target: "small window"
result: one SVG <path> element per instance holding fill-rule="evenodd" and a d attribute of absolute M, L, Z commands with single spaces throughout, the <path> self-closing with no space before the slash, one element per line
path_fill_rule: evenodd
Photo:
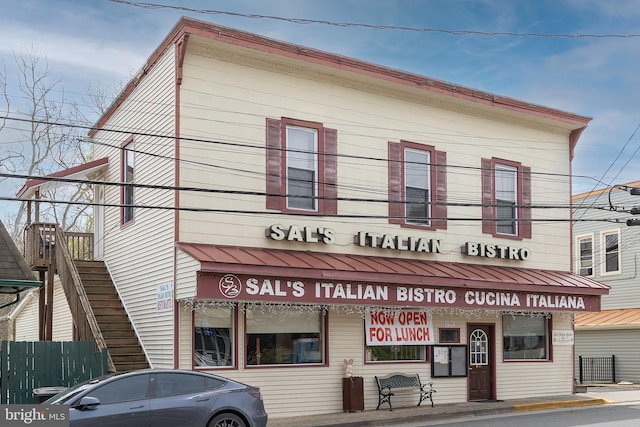
<path fill-rule="evenodd" d="M 460 343 L 460 328 L 439 328 L 439 343 Z"/>
<path fill-rule="evenodd" d="M 620 236 L 619 231 L 605 232 L 602 233 L 602 242 L 603 246 L 602 250 L 603 254 L 603 261 L 602 274 L 620 273 L 620 246 L 619 244 Z"/>
<path fill-rule="evenodd" d="M 297 310 L 284 310 L 278 313 L 267 311 L 256 310 L 246 310 L 246 364 L 250 366 L 306 364 L 319 364 L 324 363 L 325 344 L 324 331 L 324 317 L 320 309 Z"/>
<path fill-rule="evenodd" d="M 578 253 L 577 256 L 577 266 L 578 274 L 582 276 L 593 276 L 594 273 L 593 268 L 594 261 L 593 240 L 593 236 L 580 236 L 575 239 L 577 240 L 576 247 Z"/>
<path fill-rule="evenodd" d="M 389 159 L 388 172 L 389 222 L 412 228 L 447 229 L 447 195 L 446 152 L 435 150 L 435 147 L 405 140 L 398 142 L 388 142 L 388 155 Z"/>
<path fill-rule="evenodd" d="M 266 164 L 267 168 L 266 191 L 266 208 L 285 212 L 290 211 L 312 214 L 337 214 L 337 130 L 325 127 L 320 123 L 286 118 L 276 119 L 266 118 Z"/>
<path fill-rule="evenodd" d="M 549 360 L 549 320 L 545 317 L 537 317 L 522 315 L 503 315 L 503 339 L 504 361 L 523 360 Z"/>
<path fill-rule="evenodd" d="M 482 232 L 498 237 L 515 238 L 519 239 L 531 238 L 531 168 L 523 166 L 519 163 L 500 159 L 481 159 L 482 195 Z"/>
<path fill-rule="evenodd" d="M 123 205 L 121 209 L 121 223 L 124 224 L 131 222 L 134 218 L 134 188 L 133 184 L 135 175 L 134 162 L 134 145 L 133 138 L 131 138 L 122 145 L 121 164 L 121 179 L 122 183 L 127 184 L 121 187 L 121 204 Z"/>
<path fill-rule="evenodd" d="M 197 307 L 194 314 L 194 366 L 199 367 L 217 367 L 234 366 L 233 326 L 234 310 L 229 308 Z"/>

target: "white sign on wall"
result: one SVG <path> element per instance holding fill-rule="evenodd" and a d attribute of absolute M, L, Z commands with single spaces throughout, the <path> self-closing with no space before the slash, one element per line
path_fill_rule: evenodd
<path fill-rule="evenodd" d="M 574 330 L 553 330 L 552 341 L 553 345 L 567 345 L 571 346 L 574 345 Z"/>
<path fill-rule="evenodd" d="M 156 291 L 157 311 L 159 312 L 170 311 L 174 309 L 173 302 L 173 282 L 168 282 L 163 284 L 157 285 Z"/>
<path fill-rule="evenodd" d="M 394 345 L 423 345 L 434 344 L 433 330 L 431 318 L 430 314 L 421 310 L 407 310 L 387 311 L 369 311 L 365 318 L 366 345 L 371 346 Z"/>

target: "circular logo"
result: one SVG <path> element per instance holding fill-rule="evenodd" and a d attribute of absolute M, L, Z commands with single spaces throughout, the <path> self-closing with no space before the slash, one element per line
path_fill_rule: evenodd
<path fill-rule="evenodd" d="M 222 295 L 227 298 L 232 299 L 238 297 L 241 291 L 242 287 L 241 282 L 239 278 L 232 274 L 227 274 L 220 279 L 219 284 L 219 289 Z"/>

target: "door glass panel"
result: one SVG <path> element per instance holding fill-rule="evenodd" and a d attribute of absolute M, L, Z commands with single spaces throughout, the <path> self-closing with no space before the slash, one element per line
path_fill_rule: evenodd
<path fill-rule="evenodd" d="M 488 337 L 486 333 L 481 329 L 475 329 L 470 335 L 470 365 L 488 365 Z"/>

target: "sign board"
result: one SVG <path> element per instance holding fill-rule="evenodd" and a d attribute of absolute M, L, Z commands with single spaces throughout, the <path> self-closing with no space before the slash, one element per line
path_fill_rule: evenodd
<path fill-rule="evenodd" d="M 368 311 L 365 318 L 366 346 L 399 345 L 425 345 L 434 343 L 432 322 L 429 313 L 421 310 L 410 310 L 384 311 Z"/>
<path fill-rule="evenodd" d="M 565 345 L 570 346 L 574 345 L 574 330 L 554 330 L 552 334 L 552 341 L 553 345 Z"/>
<path fill-rule="evenodd" d="M 157 312 L 172 311 L 174 298 L 173 297 L 173 282 L 168 282 L 163 284 L 157 285 L 156 292 Z"/>

